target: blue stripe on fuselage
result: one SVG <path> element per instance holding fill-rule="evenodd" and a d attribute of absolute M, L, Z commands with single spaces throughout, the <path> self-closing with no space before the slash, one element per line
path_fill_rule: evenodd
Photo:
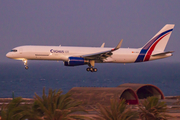
<path fill-rule="evenodd" d="M 145 55 L 147 51 L 148 50 L 142 49 L 135 62 L 143 62 Z"/>

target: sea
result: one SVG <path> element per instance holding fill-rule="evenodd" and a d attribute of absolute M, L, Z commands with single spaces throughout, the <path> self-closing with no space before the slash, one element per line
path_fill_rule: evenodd
<path fill-rule="evenodd" d="M 127 83 L 133 83 L 152 84 L 160 88 L 162 92 L 163 92 L 165 96 L 180 96 L 180 63 L 176 62 L 157 62 L 159 61 L 152 62 L 124 64 L 114 63 L 96 64 L 95 68 L 98 68 L 98 72 L 86 72 L 87 65 L 82 66 L 70 67 L 63 66 L 63 62 L 45 61 L 28 61 L 29 70 L 25 70 L 23 63 L 20 61 L 15 61 L 11 62 L 0 62 L 0 98 L 11 98 L 12 96 L 16 97 L 33 98 L 36 92 L 40 97 L 42 94 L 43 87 L 45 87 L 47 93 L 49 89 L 57 90 L 62 89 L 63 93 L 67 93 L 71 88 L 76 87 L 116 87 L 122 84 Z"/>

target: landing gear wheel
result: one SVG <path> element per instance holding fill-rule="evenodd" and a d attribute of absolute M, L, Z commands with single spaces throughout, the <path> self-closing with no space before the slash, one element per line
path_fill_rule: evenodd
<path fill-rule="evenodd" d="M 90 71 L 93 72 L 93 68 L 91 66 Z"/>
<path fill-rule="evenodd" d="M 93 68 L 93 72 L 97 72 L 97 68 Z"/>
<path fill-rule="evenodd" d="M 90 68 L 85 68 L 87 69 L 85 70 L 89 72 L 90 70 Z"/>
<path fill-rule="evenodd" d="M 90 72 L 88 71 L 93 72 L 97 72 L 98 71 L 97 68 L 88 67 L 87 69 L 86 67 L 86 71 L 87 71 Z"/>
<path fill-rule="evenodd" d="M 28 70 L 30 68 L 27 66 L 25 66 L 25 69 Z"/>

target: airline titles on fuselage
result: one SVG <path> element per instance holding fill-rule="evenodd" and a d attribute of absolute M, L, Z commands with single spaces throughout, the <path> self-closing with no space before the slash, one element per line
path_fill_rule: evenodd
<path fill-rule="evenodd" d="M 67 50 L 55 50 L 51 49 L 50 52 L 51 53 L 69 53 L 69 51 Z"/>

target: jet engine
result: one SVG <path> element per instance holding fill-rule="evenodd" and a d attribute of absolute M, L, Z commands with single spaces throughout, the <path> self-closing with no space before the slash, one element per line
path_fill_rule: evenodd
<path fill-rule="evenodd" d="M 76 57 L 69 57 L 67 62 L 66 60 L 64 63 L 65 66 L 74 66 L 83 65 L 87 64 L 87 62 L 84 58 Z"/>

